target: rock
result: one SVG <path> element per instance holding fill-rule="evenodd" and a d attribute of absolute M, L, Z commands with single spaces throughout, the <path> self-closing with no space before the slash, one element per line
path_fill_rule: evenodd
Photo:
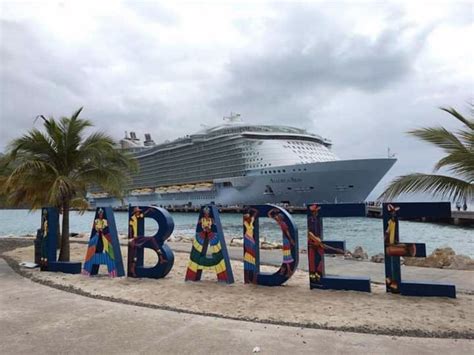
<path fill-rule="evenodd" d="M 352 254 L 352 258 L 359 260 L 368 260 L 368 254 L 365 252 L 361 246 L 357 246 Z"/>
<path fill-rule="evenodd" d="M 273 243 L 264 241 L 260 243 L 260 248 L 263 249 L 271 250 L 272 249 L 281 249 L 282 247 L 282 246 L 276 243 Z"/>
<path fill-rule="evenodd" d="M 470 256 L 462 255 L 454 255 L 450 265 L 446 267 L 447 269 L 468 270 L 474 270 L 474 260 L 469 257 Z"/>
<path fill-rule="evenodd" d="M 405 257 L 401 260 L 403 260 L 403 265 L 410 266 L 426 267 L 435 268 L 441 268 L 443 267 L 443 263 L 441 261 L 434 258 L 430 258 L 428 257 L 424 259 L 422 258 L 409 257 Z"/>
<path fill-rule="evenodd" d="M 191 243 L 193 242 L 193 237 L 186 236 L 182 236 L 180 240 L 180 242 Z"/>
<path fill-rule="evenodd" d="M 242 247 L 244 242 L 243 243 L 243 238 L 241 237 L 235 237 L 237 238 L 232 238 L 230 242 L 230 246 L 241 247 Z"/>
<path fill-rule="evenodd" d="M 474 270 L 474 261 L 469 256 L 463 255 L 456 255 L 453 249 L 449 247 L 435 249 L 428 257 L 424 258 L 420 258 L 404 257 L 405 265 L 410 266 L 415 266 L 437 268 L 446 268 L 453 269 L 470 270 Z"/>
<path fill-rule="evenodd" d="M 182 236 L 177 235 L 173 235 L 171 236 L 169 237 L 171 238 L 168 238 L 167 242 L 179 242 L 183 240 Z"/>
<path fill-rule="evenodd" d="M 427 258 L 425 259 L 429 259 L 433 258 L 438 260 L 444 265 L 442 266 L 446 266 L 450 265 L 453 258 L 456 255 L 453 249 L 449 247 L 444 247 L 446 248 L 439 248 L 435 249 L 433 253 Z"/>
<path fill-rule="evenodd" d="M 383 253 L 379 253 L 377 254 L 372 256 L 370 260 L 372 261 L 370 262 L 379 263 L 383 263 L 384 261 L 384 255 Z"/>
<path fill-rule="evenodd" d="M 434 250 L 432 254 L 425 258 L 404 257 L 405 265 L 410 266 L 415 266 L 437 268 L 442 268 L 450 265 L 455 254 L 454 250 L 449 247 L 444 248 L 438 248 Z"/>

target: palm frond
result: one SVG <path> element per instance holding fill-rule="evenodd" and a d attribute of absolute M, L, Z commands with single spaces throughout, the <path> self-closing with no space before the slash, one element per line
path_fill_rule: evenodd
<path fill-rule="evenodd" d="M 68 177 L 64 176 L 57 176 L 55 180 L 53 181 L 49 190 L 48 199 L 48 203 L 55 205 L 60 204 L 65 201 L 70 201 L 75 195 L 75 191 L 74 182 L 69 179 Z"/>
<path fill-rule="evenodd" d="M 455 108 L 450 107 L 448 108 L 444 107 L 440 107 L 440 109 L 450 114 L 457 119 L 463 123 L 469 128 L 472 130 L 474 130 L 474 120 L 469 119 L 465 117 L 454 109 Z"/>
<path fill-rule="evenodd" d="M 82 111 L 83 109 L 83 107 L 80 107 L 79 109 L 75 111 L 71 117 L 71 121 L 72 119 L 73 121 L 78 119 L 78 117 Z"/>
<path fill-rule="evenodd" d="M 457 151 L 447 155 L 437 162 L 434 168 L 435 172 L 442 168 L 446 168 L 453 173 L 463 177 L 470 182 L 474 182 L 474 150 L 469 151 Z"/>
<path fill-rule="evenodd" d="M 78 116 L 82 109 L 81 107 L 77 112 L 75 112 L 71 118 L 63 117 L 60 122 L 60 126 L 63 133 L 63 137 L 65 144 L 65 150 L 68 151 L 76 149 L 81 143 L 82 139 L 82 135 L 85 129 L 92 126 L 92 124 L 89 120 L 85 119 L 78 119 Z"/>
<path fill-rule="evenodd" d="M 465 130 L 460 130 L 456 132 L 458 136 L 463 143 L 464 144 L 469 148 L 467 149 L 473 150 L 474 148 L 474 130 L 469 131 Z"/>
<path fill-rule="evenodd" d="M 76 197 L 71 200 L 70 203 L 71 208 L 78 209 L 80 214 L 82 214 L 86 211 L 89 206 L 89 204 L 87 200 L 83 197 Z"/>
<path fill-rule="evenodd" d="M 45 121 L 44 127 L 46 131 L 46 134 L 48 138 L 51 142 L 51 147 L 54 151 L 58 152 L 62 150 L 63 143 L 62 140 L 62 132 L 59 126 L 55 120 L 53 119 L 55 118 L 50 118 Z"/>
<path fill-rule="evenodd" d="M 434 196 L 437 196 L 443 198 L 448 198 L 453 201 L 465 200 L 470 202 L 474 197 L 474 184 L 449 176 L 424 174 L 415 173 L 398 177 L 392 181 L 379 198 L 383 200 L 390 200 L 404 193 L 430 193 Z"/>
<path fill-rule="evenodd" d="M 9 153 L 11 160 L 15 160 L 17 154 L 22 153 L 28 153 L 34 156 L 38 157 L 40 156 L 47 157 L 47 159 L 55 159 L 56 151 L 53 146 L 54 142 L 46 134 L 36 129 L 34 129 L 27 134 L 21 137 L 10 142 L 8 146 Z"/>
<path fill-rule="evenodd" d="M 408 131 L 408 133 L 425 141 L 433 144 L 443 149 L 449 153 L 453 151 L 464 151 L 467 149 L 455 134 L 442 127 L 428 127 L 426 128 L 421 128 Z"/>
<path fill-rule="evenodd" d="M 38 177 L 42 175 L 48 174 L 56 175 L 57 173 L 56 169 L 52 165 L 47 162 L 40 160 L 31 159 L 31 160 L 22 161 L 10 174 L 9 178 L 7 180 L 7 184 L 11 184 L 11 180 L 15 180 L 18 176 L 25 176 L 29 175 Z"/>

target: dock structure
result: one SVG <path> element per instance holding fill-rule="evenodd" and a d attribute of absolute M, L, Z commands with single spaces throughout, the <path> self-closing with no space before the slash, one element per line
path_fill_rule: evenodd
<path fill-rule="evenodd" d="M 218 206 L 219 212 L 222 213 L 242 213 L 246 210 L 244 206 Z M 199 212 L 200 208 L 201 207 L 171 206 L 165 208 L 171 212 Z M 287 206 L 283 208 L 285 208 L 288 212 L 296 214 L 302 214 L 306 213 L 306 207 L 298 206 Z"/>
<path fill-rule="evenodd" d="M 474 224 L 474 211 L 458 211 L 456 210 L 451 212 L 451 217 L 455 225 L 470 225 Z"/>
<path fill-rule="evenodd" d="M 464 226 L 474 225 L 474 211 L 462 211 L 452 210 L 450 218 L 422 218 L 417 220 L 422 222 L 439 223 L 450 224 Z M 366 213 L 367 217 L 378 218 L 382 218 L 382 205 L 376 202 L 366 202 Z M 162 206 L 172 213 L 198 213 L 200 209 L 200 206 Z M 243 213 L 245 209 L 245 206 L 217 206 L 220 213 Z M 306 214 L 306 206 L 295 206 L 285 205 L 280 207 L 284 207 L 290 214 Z M 124 206 L 113 209 L 117 211 L 127 211 L 129 206 Z"/>
<path fill-rule="evenodd" d="M 437 219 L 429 218 L 423 218 L 419 221 L 425 222 L 442 223 L 458 225 L 474 225 L 474 211 L 464 211 L 452 210 L 450 218 Z M 382 217 L 382 209 L 381 205 L 377 204 L 370 204 L 370 202 L 367 206 L 367 217 L 380 218 Z"/>

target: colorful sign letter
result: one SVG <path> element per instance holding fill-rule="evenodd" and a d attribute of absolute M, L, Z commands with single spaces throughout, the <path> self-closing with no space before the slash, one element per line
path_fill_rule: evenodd
<path fill-rule="evenodd" d="M 163 278 L 169 273 L 173 266 L 174 262 L 174 255 L 170 247 L 164 244 L 173 232 L 174 226 L 174 222 L 171 216 L 165 209 L 151 206 L 129 206 L 129 226 L 128 241 L 129 239 L 127 274 L 130 277 Z M 155 251 L 158 257 L 157 264 L 151 267 L 144 267 L 144 250 L 146 247 Z M 158 225 L 158 229 L 154 236 L 145 236 L 145 222 L 147 218 L 153 219 Z"/>
<path fill-rule="evenodd" d="M 122 257 L 119 242 L 113 211 L 111 207 L 99 207 L 96 211 L 95 218 L 92 227 L 91 236 L 88 245 L 84 266 L 82 273 L 86 275 L 97 275 L 100 265 L 107 265 L 109 277 L 125 276 Z"/>
<path fill-rule="evenodd" d="M 52 236 L 57 236 L 58 230 L 59 217 L 57 208 L 42 208 L 41 215 L 40 242 L 40 249 L 41 253 L 40 262 L 40 271 L 48 271 L 48 261 L 56 261 L 56 247 L 55 243 L 51 243 Z"/>
<path fill-rule="evenodd" d="M 244 241 L 244 282 L 268 286 L 280 286 L 292 276 L 296 269 L 299 261 L 298 240 L 298 233 L 297 228 L 290 214 L 285 210 L 277 206 L 271 205 L 255 205 L 248 208 L 243 215 Z M 276 273 L 260 273 L 260 266 L 259 243 L 259 216 L 272 218 L 279 226 L 282 232 L 283 244 L 283 261 L 279 269 Z"/>
<path fill-rule="evenodd" d="M 310 204 L 307 209 L 308 239 L 308 262 L 309 268 L 310 288 L 347 290 L 351 290 L 367 292 L 371 291 L 369 278 L 354 277 L 326 276 L 324 261 L 325 254 L 340 254 L 344 255 L 346 253 L 344 241 L 330 241 L 324 240 L 323 227 L 323 217 L 343 217 L 366 216 L 365 204 Z"/>
<path fill-rule="evenodd" d="M 403 295 L 420 296 L 442 296 L 456 298 L 456 293 L 455 286 L 448 284 L 410 281 L 402 281 L 401 277 L 400 256 L 415 257 L 426 257 L 426 251 L 425 244 L 417 243 L 399 243 L 399 217 L 408 218 L 431 217 L 449 217 L 451 213 L 449 203 L 383 203 L 384 240 L 386 287 L 387 292 L 395 293 L 399 293 Z"/>
<path fill-rule="evenodd" d="M 41 232 L 40 249 L 41 253 L 40 262 L 40 270 L 43 271 L 60 272 L 73 274 L 77 274 L 81 272 L 81 262 L 67 262 L 57 261 L 57 240 L 59 233 L 59 214 L 57 208 L 49 207 L 47 208 L 42 208 L 41 217 Z"/>
<path fill-rule="evenodd" d="M 233 283 L 234 281 L 230 260 L 228 255 L 218 209 L 212 205 L 201 207 L 201 209 L 189 261 L 185 278 L 186 281 L 199 281 L 201 278 L 202 270 L 209 269 L 215 271 L 219 282 Z M 207 254 L 209 247 L 212 254 L 210 257 Z"/>

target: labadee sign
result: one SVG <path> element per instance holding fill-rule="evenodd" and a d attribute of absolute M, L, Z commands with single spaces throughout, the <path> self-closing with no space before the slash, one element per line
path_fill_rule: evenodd
<path fill-rule="evenodd" d="M 298 230 L 291 215 L 282 207 L 271 205 L 254 205 L 247 208 L 243 213 L 243 248 L 244 282 L 264 286 L 278 286 L 286 282 L 297 270 L 299 259 Z M 426 257 L 425 244 L 400 242 L 398 217 L 450 217 L 450 203 L 393 203 L 383 205 L 383 221 L 386 286 L 386 291 L 403 295 L 456 297 L 455 285 L 428 282 L 402 281 L 401 275 L 400 256 Z M 127 277 L 163 278 L 171 271 L 174 261 L 174 254 L 166 242 L 173 232 L 174 224 L 172 217 L 165 209 L 152 206 L 130 206 L 128 226 L 128 254 Z M 345 241 L 325 240 L 323 222 L 324 218 L 366 216 L 365 204 L 313 204 L 307 207 L 307 238 L 309 279 L 310 289 L 331 289 L 370 292 L 370 279 L 366 277 L 329 276 L 325 274 L 324 254 L 345 254 Z M 213 270 L 219 282 L 234 283 L 233 274 L 218 210 L 214 205 L 201 207 L 185 276 L 185 281 L 199 281 L 203 270 Z M 96 211 L 82 273 L 88 275 L 97 275 L 100 265 L 105 265 L 110 277 L 125 276 L 118 236 L 113 210 L 109 207 L 98 207 Z M 72 262 L 65 263 L 56 261 L 56 248 L 59 215 L 56 208 L 43 208 L 41 220 L 41 270 L 81 273 L 81 264 Z M 261 218 L 272 219 L 282 232 L 282 264 L 275 273 L 264 273 L 260 271 L 259 222 Z M 152 249 L 157 255 L 156 265 L 144 266 L 144 248 Z M 153 236 L 145 236 L 145 222 L 154 220 L 159 227 Z"/>

